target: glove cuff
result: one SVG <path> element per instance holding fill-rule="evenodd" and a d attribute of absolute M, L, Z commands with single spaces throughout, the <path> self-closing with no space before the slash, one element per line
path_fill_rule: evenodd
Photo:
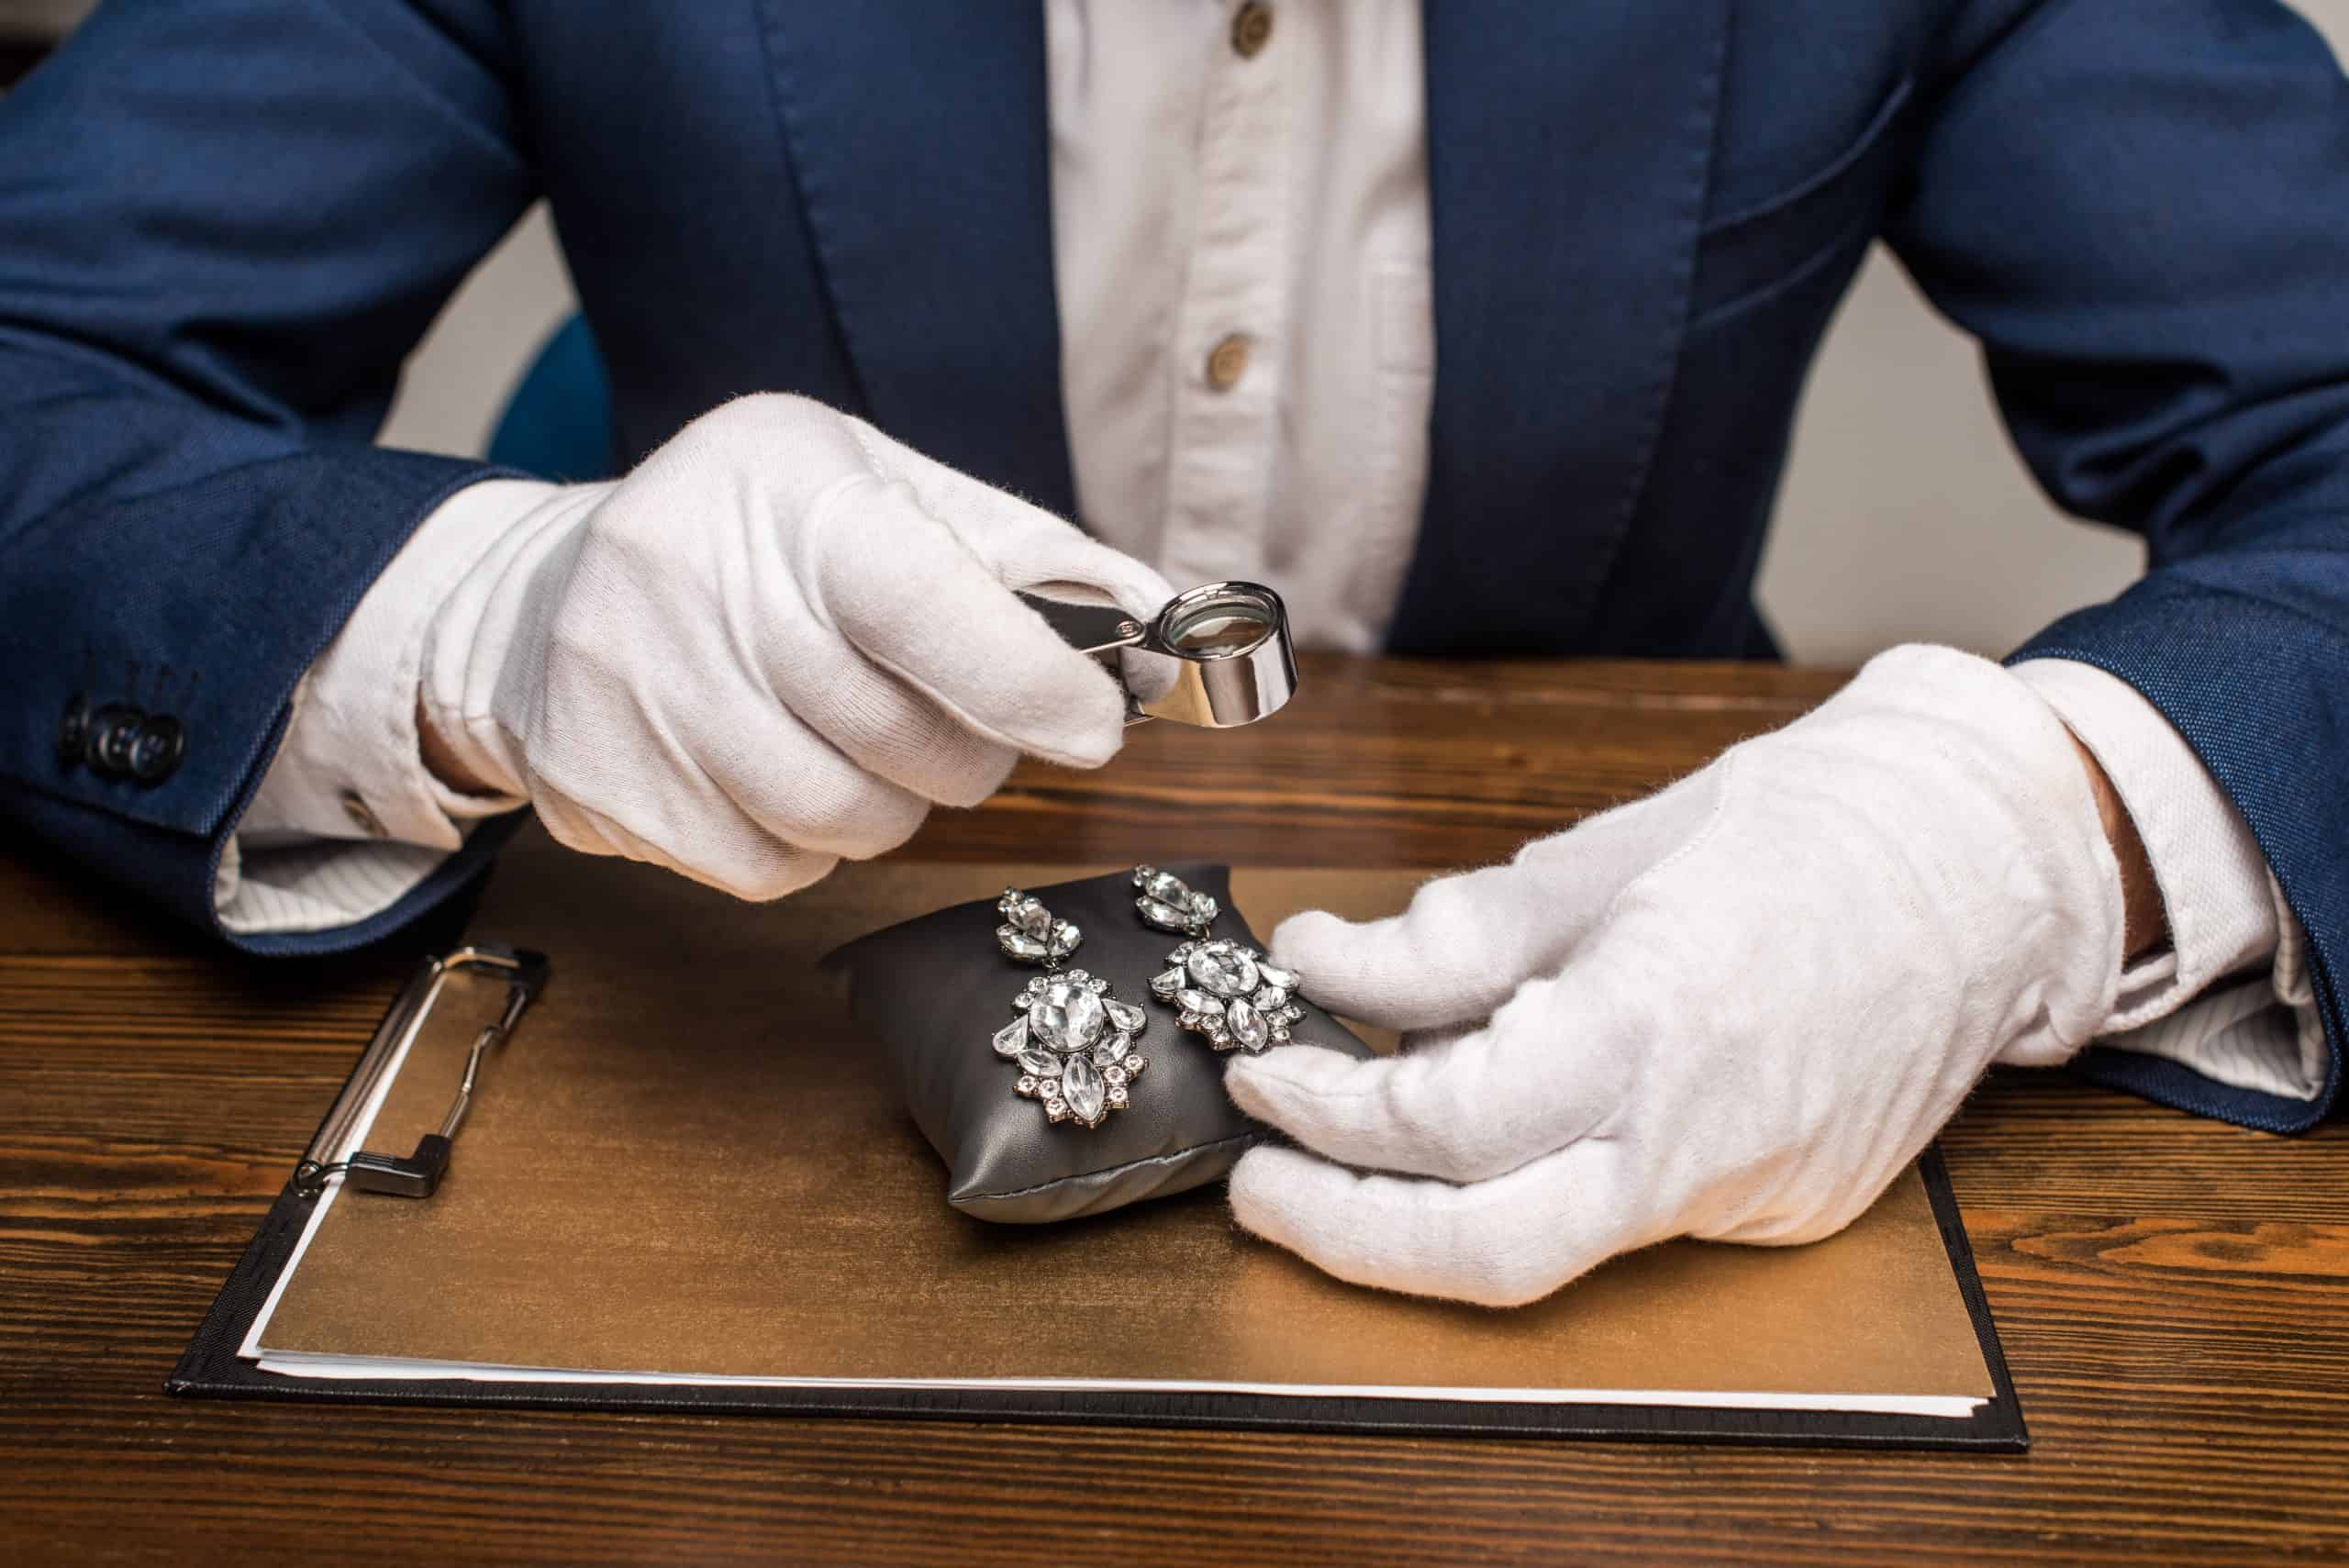
<path fill-rule="evenodd" d="M 2041 1011 L 1998 1055 L 2007 1064 L 2055 1065 L 2071 1058 L 2092 1039 L 2113 1011 L 2122 975 L 2125 919 L 2120 865 L 2108 840 L 2086 766 L 2062 717 L 2030 684 L 1998 663 L 1958 650 L 1919 644 L 1897 647 L 1870 661 L 1848 688 L 1802 724 L 1865 716 L 1872 725 L 1889 720 L 1908 726 L 1912 766 L 1934 770 L 1936 788 L 1969 787 L 1988 796 L 2009 842 L 1983 846 L 1984 861 L 1973 873 L 2043 889 L 2039 941 L 2017 932 L 1998 933 L 2000 940 L 2021 944 L 2013 961 L 2037 965 L 2022 994 L 2037 996 Z M 2021 857 L 2028 874 L 2000 869 L 2001 857 Z"/>
<path fill-rule="evenodd" d="M 425 617 L 417 701 L 426 718 L 460 768 L 491 786 L 494 795 L 463 794 L 436 780 L 434 786 L 465 811 L 512 809 L 529 798 L 527 767 L 513 736 L 495 718 L 495 698 L 525 635 L 545 571 L 610 487 L 608 484 L 562 485 L 528 482 L 495 482 L 460 491 L 427 526 L 446 523 L 447 556 L 459 569 L 443 573 Z"/>

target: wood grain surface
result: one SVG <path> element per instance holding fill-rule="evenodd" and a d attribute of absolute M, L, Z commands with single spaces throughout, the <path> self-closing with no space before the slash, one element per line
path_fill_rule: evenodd
<path fill-rule="evenodd" d="M 2248 1133 L 2043 1075 L 1995 1077 L 1944 1138 L 1949 1164 L 2036 1442 L 2028 1458 L 518 1412 L 468 1412 L 172 1401 L 160 1385 L 361 1048 L 427 931 L 332 962 L 242 962 L 117 899 L 44 847 L 15 838 L 0 861 L 0 1562 L 375 1561 L 1085 1562 L 2260 1562 L 2349 1561 L 2349 1135 L 2337 1126 L 2297 1140 Z M 1151 725 L 1099 775 L 1024 769 L 988 807 L 939 817 L 907 854 L 1094 862 L 1181 853 L 1258 863 L 1453 865 L 1502 856 L 1520 840 L 1661 783 L 1826 695 L 1834 677 L 1774 669 L 1615 663 L 1456 665 L 1310 660 L 1299 705 L 1260 728 L 1211 737 Z"/>

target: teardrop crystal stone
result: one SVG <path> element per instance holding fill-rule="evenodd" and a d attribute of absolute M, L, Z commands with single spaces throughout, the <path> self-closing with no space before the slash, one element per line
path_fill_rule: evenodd
<path fill-rule="evenodd" d="M 1141 1032 L 1147 1023 L 1147 1016 L 1141 1009 L 1116 1000 L 1104 998 L 1104 1006 L 1114 1027 L 1122 1033 L 1130 1034 Z"/>
<path fill-rule="evenodd" d="M 1099 1072 L 1086 1057 L 1076 1056 L 1067 1062 L 1062 1079 L 1063 1097 L 1074 1117 L 1088 1127 L 1097 1125 L 1106 1113 L 1106 1084 Z"/>
<path fill-rule="evenodd" d="M 1261 1051 L 1270 1043 L 1271 1028 L 1264 1018 L 1247 1001 L 1233 1001 L 1225 1015 L 1234 1043 L 1252 1052 Z"/>
<path fill-rule="evenodd" d="M 1021 1017 L 996 1032 L 993 1039 L 994 1048 L 998 1054 L 1008 1058 L 1017 1058 L 1029 1048 L 1029 1026 L 1027 1018 Z"/>
<path fill-rule="evenodd" d="M 1258 967 L 1247 953 L 1230 942 L 1217 941 L 1205 944 L 1188 957 L 1187 969 L 1191 979 L 1203 988 L 1223 996 L 1242 996 L 1253 991 L 1258 982 Z"/>
<path fill-rule="evenodd" d="M 1029 1051 L 1021 1053 L 1017 1059 L 1022 1071 L 1041 1078 L 1047 1078 L 1058 1075 L 1062 1070 L 1061 1059 L 1047 1052 Z"/>
<path fill-rule="evenodd" d="M 1172 999 L 1182 989 L 1186 976 L 1181 969 L 1170 969 L 1153 977 L 1149 984 L 1153 994 L 1163 999 Z"/>
<path fill-rule="evenodd" d="M 1043 960 L 1047 955 L 1047 944 L 1008 925 L 996 928 L 996 937 L 1003 951 L 1015 959 L 1032 962 Z"/>
<path fill-rule="evenodd" d="M 1180 879 L 1166 872 L 1151 869 L 1138 880 L 1138 884 L 1143 895 L 1170 906 L 1180 908 L 1187 906 L 1193 891 Z"/>
<path fill-rule="evenodd" d="M 1108 1018 L 1099 997 L 1083 982 L 1058 978 L 1047 985 L 1031 1005 L 1027 1018 L 1032 1038 L 1038 1042 L 1055 1051 L 1071 1052 L 1085 1050 L 1101 1034 Z"/>
<path fill-rule="evenodd" d="M 1259 978 L 1264 984 L 1287 991 L 1294 991 L 1298 987 L 1299 977 L 1292 971 L 1274 965 L 1268 962 L 1259 962 L 1258 966 Z"/>
<path fill-rule="evenodd" d="M 1189 931 L 1195 922 L 1186 907 L 1165 905 L 1154 899 L 1143 898 L 1137 901 L 1137 910 L 1146 922 L 1161 929 L 1178 932 Z"/>
<path fill-rule="evenodd" d="M 1175 1000 L 1185 1012 L 1209 1017 L 1219 1015 L 1223 1009 L 1222 999 L 1200 990 L 1186 988 L 1177 993 Z"/>

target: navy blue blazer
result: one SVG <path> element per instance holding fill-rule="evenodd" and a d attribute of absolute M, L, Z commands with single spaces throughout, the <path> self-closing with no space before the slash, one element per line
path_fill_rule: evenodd
<path fill-rule="evenodd" d="M 210 926 L 217 859 L 282 731 L 293 686 L 421 516 L 486 465 L 371 448 L 405 354 L 461 277 L 535 197 L 547 196 L 607 366 L 623 461 L 731 395 L 788 388 L 858 412 L 917 447 L 1066 514 L 1073 510 L 1052 272 L 1042 22 L 1034 4 L 779 0 L 116 0 L 0 105 L 0 807 L 126 888 Z M 2151 570 L 2118 600 L 2066 617 L 2019 651 L 2084 659 L 2129 681 L 2170 717 L 2243 811 L 2308 933 L 2337 1076 L 2349 951 L 2349 89 L 2317 35 L 2266 0 L 2136 0 L 2126 6 L 2007 0 L 1432 0 L 1425 19 L 1437 361 L 1426 517 L 1392 639 L 1409 652 L 1761 656 L 1771 647 L 1749 595 L 1800 383 L 1869 239 L 1884 237 L 1942 310 L 1976 335 L 2015 441 L 2043 484 L 2068 510 L 2143 534 Z M 77 694 L 176 715 L 184 754 L 156 782 L 66 761 L 59 728 Z M 2099 1070 L 2158 1098 L 2277 1129 L 2307 1126 L 2326 1108 L 2221 1087 L 2165 1062 L 2127 1057 Z M 494 831 L 393 911 L 341 931 L 243 939 L 264 952 L 347 947 L 404 922 L 481 867 Z"/>

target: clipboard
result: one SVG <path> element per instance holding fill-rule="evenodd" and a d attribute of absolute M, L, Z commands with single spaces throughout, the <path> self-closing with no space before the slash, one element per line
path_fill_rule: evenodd
<path fill-rule="evenodd" d="M 422 963 L 398 996 L 165 1386 L 188 1396 L 1312 1430 L 2024 1451 L 2028 1434 L 1940 1155 L 1931 1151 L 1880 1209 L 1853 1228 L 1842 1256 L 1930 1265 L 1917 1305 L 1979 1371 L 1976 1396 L 1918 1410 L 1822 1407 L 1815 1396 L 1687 1405 L 1623 1389 L 1472 1386 L 1483 1367 L 1527 1365 L 1524 1349 L 1619 1337 L 1635 1364 L 1729 1363 L 1708 1322 L 1754 1323 L 1775 1268 L 1842 1318 L 1790 1325 L 1860 1356 L 1868 1324 L 1899 1319 L 1831 1273 L 1840 1238 L 1809 1249 L 1709 1248 L 1678 1242 L 1609 1265 L 1553 1298 L 1561 1323 L 1356 1291 L 1233 1230 L 1211 1191 L 1013 1237 L 946 1209 L 929 1154 L 811 998 L 800 1043 L 719 1039 L 720 1020 L 807 992 L 818 951 L 876 924 L 987 890 L 1034 868 L 893 865 L 850 868 L 819 895 L 751 912 L 658 872 L 523 849 L 474 922 L 515 941 L 477 940 Z M 814 1101 L 838 1114 L 802 1140 L 861 1165 L 863 1215 L 817 1207 L 751 1240 L 685 1236 L 692 1222 L 651 1218 L 702 1193 L 774 1194 L 801 1179 L 790 1162 L 696 1151 L 698 1135 Z M 1371 905 L 1408 893 L 1407 874 L 1264 873 L 1234 878 L 1251 918 L 1277 918 L 1267 896 Z M 343 1340 L 363 1351 L 340 1375 L 288 1375 L 255 1331 L 294 1301 L 317 1345 Z M 1051 1298 L 1035 1322 L 1008 1325 L 990 1359 L 924 1327 L 971 1296 L 969 1324 L 999 1323 L 1037 1281 Z M 696 1042 L 709 1056 L 664 1089 L 661 1112 L 631 1123 L 631 1075 Z M 662 1303 L 651 1255 L 726 1260 L 746 1280 L 703 1274 L 691 1298 Z M 530 1360 L 550 1301 L 578 1303 L 580 1359 Z M 513 1224 L 568 1226 L 542 1252 L 599 1259 L 571 1297 Z M 546 1216 L 501 1215 L 496 1189 L 534 1183 L 572 1195 Z M 396 1280 L 310 1282 L 312 1264 L 380 1255 Z M 1021 1348 L 1074 1335 L 1097 1362 L 1021 1367 Z M 1461 1367 L 1434 1396 L 1405 1376 L 1359 1376 L 1356 1351 L 1380 1368 Z M 672 1344 L 638 1321 L 646 1316 L 705 1338 L 683 1366 L 651 1366 Z M 1092 1337 L 1132 1331 L 1149 1376 L 1091 1375 L 1126 1364 Z M 760 958 L 747 998 L 718 997 L 708 973 Z M 645 1041 L 649 1019 L 687 1014 L 674 1041 Z M 1689 1341 L 1658 1361 L 1647 1325 Z M 922 1304 L 891 1322 L 896 1281 Z M 362 1236 L 321 1224 L 336 1203 Z M 457 1357 L 385 1355 L 421 1344 Z M 1875 1346 L 1887 1366 L 1916 1347 Z M 668 1175 L 630 1174 L 639 1154 Z M 1687 1302 L 1718 1286 L 1727 1306 Z M 830 1296 L 853 1324 L 823 1317 Z"/>

